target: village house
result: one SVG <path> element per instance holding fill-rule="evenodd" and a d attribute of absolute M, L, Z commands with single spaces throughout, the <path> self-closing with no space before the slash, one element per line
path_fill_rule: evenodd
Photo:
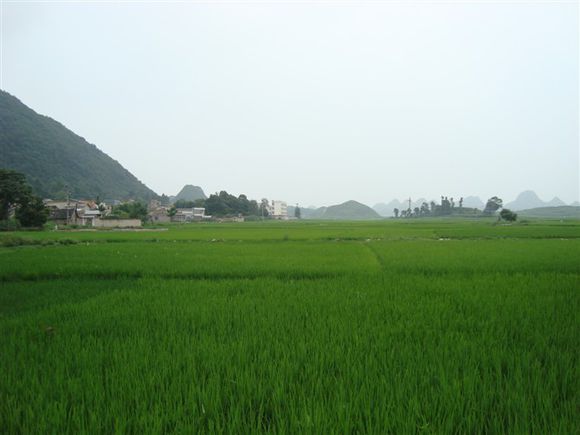
<path fill-rule="evenodd" d="M 148 212 L 148 216 L 149 220 L 153 223 L 166 223 L 171 221 L 171 219 L 168 213 L 168 208 L 166 207 L 160 206 L 154 209 L 153 209 Z"/>
<path fill-rule="evenodd" d="M 287 207 L 287 203 L 283 201 L 272 200 L 270 206 L 269 204 L 268 210 L 269 216 L 273 219 L 284 220 L 288 219 Z"/>
<path fill-rule="evenodd" d="M 54 208 L 49 208 L 48 220 L 58 225 L 66 225 L 72 222 L 72 218 L 74 215 L 74 208 L 69 208 L 64 209 Z"/>
<path fill-rule="evenodd" d="M 44 203 L 49 210 L 49 220 L 58 226 L 73 225 L 85 226 L 99 228 L 116 228 L 139 227 L 143 226 L 140 219 L 107 219 L 106 216 L 110 214 L 112 208 L 104 203 L 98 204 L 94 201 L 76 200 L 63 201 L 45 200 Z"/>
<path fill-rule="evenodd" d="M 58 201 L 48 199 L 43 201 L 45 206 L 49 211 L 48 219 L 58 225 L 92 225 L 92 221 L 96 218 L 100 217 L 102 213 L 97 207 L 94 202 L 79 200 L 74 200 Z"/>
<path fill-rule="evenodd" d="M 94 221 L 101 218 L 102 214 L 100 210 L 96 209 L 87 209 L 81 210 L 77 209 L 75 215 L 76 213 L 77 224 L 85 226 L 94 226 Z"/>
<path fill-rule="evenodd" d="M 205 208 L 199 207 L 194 207 L 192 208 L 180 208 L 176 209 L 175 215 L 171 217 L 171 222 L 182 222 L 180 223 L 188 222 L 199 221 L 211 219 L 211 216 L 205 216 Z"/>
<path fill-rule="evenodd" d="M 162 205 L 160 201 L 153 199 L 148 204 L 148 218 L 150 222 L 155 223 L 166 223 L 171 221 L 171 217 L 169 215 L 169 207 Z"/>

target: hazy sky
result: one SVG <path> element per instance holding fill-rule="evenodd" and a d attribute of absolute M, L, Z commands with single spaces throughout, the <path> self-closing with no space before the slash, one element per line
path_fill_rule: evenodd
<path fill-rule="evenodd" d="M 496 194 L 508 201 L 522 190 L 533 189 L 546 201 L 556 195 L 569 202 L 579 199 L 579 7 L 575 1 L 565 2 L 376 2 L 122 2 L 12 2 L 2 1 L 2 87 L 41 114 L 51 116 L 112 156 L 158 193 L 175 194 L 185 183 L 198 184 L 208 193 L 223 190 L 256 198 L 284 199 L 291 203 L 324 205 L 355 199 L 370 205 L 395 198 L 481 195 L 485 198 Z"/>

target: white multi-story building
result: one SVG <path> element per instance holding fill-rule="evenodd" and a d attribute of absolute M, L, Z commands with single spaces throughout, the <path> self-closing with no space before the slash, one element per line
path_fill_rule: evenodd
<path fill-rule="evenodd" d="M 195 221 L 206 220 L 211 218 L 211 216 L 205 216 L 205 208 L 193 207 L 195 208 L 179 208 L 175 214 L 171 219 L 171 221 L 176 222 L 190 222 Z"/>
<path fill-rule="evenodd" d="M 269 209 L 269 213 L 271 218 L 276 219 L 288 219 L 287 204 L 285 201 L 272 200 Z"/>

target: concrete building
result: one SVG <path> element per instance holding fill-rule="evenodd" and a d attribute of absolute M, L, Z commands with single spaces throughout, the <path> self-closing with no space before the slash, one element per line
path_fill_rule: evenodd
<path fill-rule="evenodd" d="M 171 221 L 171 219 L 169 215 L 168 214 L 168 209 L 167 207 L 159 206 L 159 207 L 149 211 L 148 216 L 149 220 L 153 223 L 166 223 Z"/>
<path fill-rule="evenodd" d="M 76 224 L 86 226 L 94 226 L 95 221 L 101 218 L 102 214 L 100 210 L 89 209 L 79 210 L 77 208 L 77 212 L 75 214 L 76 220 Z"/>
<path fill-rule="evenodd" d="M 179 208 L 171 219 L 172 222 L 190 222 L 197 221 L 206 220 L 211 218 L 211 216 L 205 216 L 205 208 L 199 207 L 195 207 L 193 208 Z"/>
<path fill-rule="evenodd" d="M 288 219 L 287 204 L 285 201 L 272 200 L 268 211 L 271 218 L 276 219 L 284 220 Z"/>
<path fill-rule="evenodd" d="M 193 219 L 196 220 L 201 220 L 205 218 L 206 218 L 205 213 L 205 208 L 198 207 L 194 207 L 193 210 Z"/>

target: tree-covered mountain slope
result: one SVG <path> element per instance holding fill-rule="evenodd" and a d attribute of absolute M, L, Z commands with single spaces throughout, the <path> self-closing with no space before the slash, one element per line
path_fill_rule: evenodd
<path fill-rule="evenodd" d="M 6 92 L 0 90 L 0 167 L 12 169 L 23 173 L 37 194 L 46 198 L 55 198 L 64 197 L 67 187 L 72 197 L 77 198 L 138 199 L 147 200 L 158 195 L 141 182 L 118 162 L 58 122 L 46 116 L 40 115 Z"/>

